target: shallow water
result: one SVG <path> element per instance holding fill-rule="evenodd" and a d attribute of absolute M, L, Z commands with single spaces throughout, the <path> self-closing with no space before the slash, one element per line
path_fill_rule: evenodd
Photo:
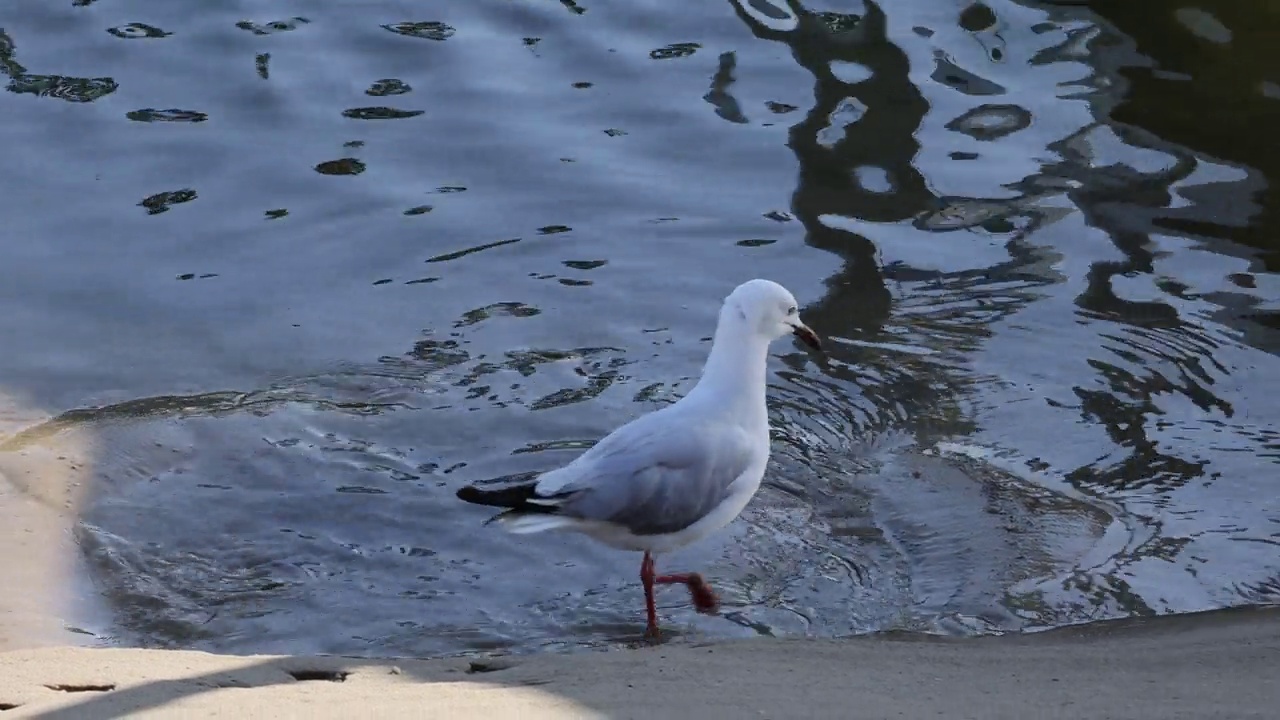
<path fill-rule="evenodd" d="M 454 2 L 214 3 L 195 11 L 158 0 L 11 1 L 0 18 L 0 132 L 8 139 L 0 259 L 0 388 L 29 411 L 5 413 L 0 457 L 38 454 L 71 432 L 93 441 L 62 462 L 85 479 L 74 533 L 111 620 L 81 623 L 106 642 L 257 652 L 423 655 L 501 648 L 523 651 L 633 641 L 642 628 L 637 559 L 570 536 L 514 538 L 480 525 L 489 514 L 453 498 L 460 484 L 557 466 L 621 422 L 680 396 L 697 376 L 720 299 L 740 280 L 765 275 L 793 289 L 808 323 L 831 340 L 824 359 L 779 342 L 770 375 L 776 458 L 760 495 L 729 530 L 663 562 L 706 572 L 723 594 L 724 614 L 702 618 L 673 590 L 661 599 L 671 631 L 705 637 L 856 633 L 890 629 L 972 634 L 1280 600 L 1280 405 L 1280 229 L 1277 142 L 1280 82 L 1261 49 L 1280 17 L 1206 2 L 1195 11 L 1101 18 L 1082 3 L 792 2 Z M 22 478 L 18 487 L 41 498 L 41 479 Z"/>

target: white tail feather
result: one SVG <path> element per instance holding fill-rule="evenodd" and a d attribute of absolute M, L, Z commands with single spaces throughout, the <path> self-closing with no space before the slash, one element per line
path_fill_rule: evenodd
<path fill-rule="evenodd" d="M 500 517 L 497 521 L 506 531 L 516 534 L 527 534 L 568 528 L 576 524 L 577 520 L 569 517 L 544 514 L 531 514 Z"/>

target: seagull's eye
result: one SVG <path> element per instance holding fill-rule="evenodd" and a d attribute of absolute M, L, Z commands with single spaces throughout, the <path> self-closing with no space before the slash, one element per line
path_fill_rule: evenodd
<path fill-rule="evenodd" d="M 787 311 L 787 315 L 789 316 L 796 315 L 798 311 L 796 306 L 791 306 Z"/>

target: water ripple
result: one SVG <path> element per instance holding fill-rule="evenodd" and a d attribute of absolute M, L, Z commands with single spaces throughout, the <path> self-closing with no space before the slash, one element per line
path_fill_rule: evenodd
<path fill-rule="evenodd" d="M 442 22 L 434 21 L 423 21 L 419 22 L 404 22 L 380 26 L 394 33 L 412 37 L 441 41 L 445 40 L 453 36 L 457 32 L 455 28 Z"/>
<path fill-rule="evenodd" d="M 163 38 L 173 34 L 162 29 L 143 23 L 136 22 L 106 29 L 108 33 L 119 38 L 126 39 Z"/>

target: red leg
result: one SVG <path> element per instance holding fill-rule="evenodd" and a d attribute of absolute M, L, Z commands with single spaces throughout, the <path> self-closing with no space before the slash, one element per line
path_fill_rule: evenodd
<path fill-rule="evenodd" d="M 654 578 L 654 582 L 658 584 L 685 584 L 688 588 L 695 608 L 699 613 L 710 614 L 716 612 L 719 605 L 718 598 L 699 573 L 680 573 L 678 574 L 664 575 Z"/>
<path fill-rule="evenodd" d="M 660 640 L 660 633 L 657 623 L 657 618 L 654 594 L 654 562 L 650 553 L 646 551 L 642 560 L 640 575 L 645 594 L 647 618 L 646 638 L 653 640 Z"/>

